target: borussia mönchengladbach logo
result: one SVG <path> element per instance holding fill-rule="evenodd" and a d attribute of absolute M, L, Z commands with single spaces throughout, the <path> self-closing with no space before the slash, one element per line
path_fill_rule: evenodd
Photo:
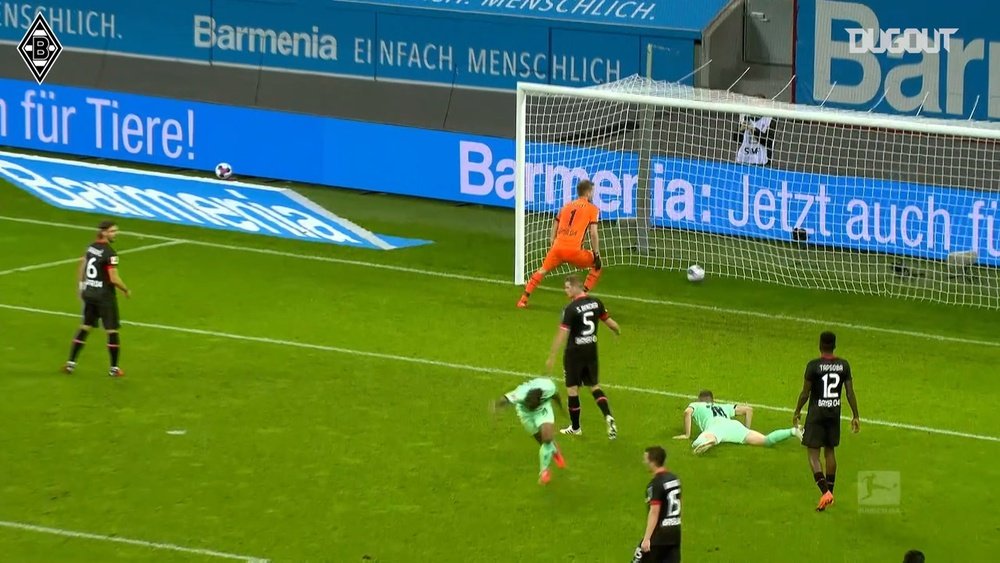
<path fill-rule="evenodd" d="M 59 56 L 63 49 L 61 44 L 43 15 L 39 12 L 18 45 L 18 52 L 30 70 L 37 83 L 41 84 Z"/>

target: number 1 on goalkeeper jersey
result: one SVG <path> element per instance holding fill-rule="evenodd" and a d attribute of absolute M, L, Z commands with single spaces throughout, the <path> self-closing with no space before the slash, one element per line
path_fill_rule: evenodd
<path fill-rule="evenodd" d="M 599 250 L 598 224 L 599 210 L 592 202 L 594 191 L 594 184 L 588 180 L 582 180 L 577 185 L 577 198 L 564 206 L 553 221 L 550 238 L 550 248 L 540 268 L 532 274 L 517 305 L 520 309 L 527 307 L 530 295 L 542 281 L 547 273 L 567 263 L 579 268 L 590 268 L 589 273 L 584 284 L 584 292 L 590 292 L 600 279 L 602 265 Z M 589 238 L 591 250 L 583 249 L 585 238 Z"/>

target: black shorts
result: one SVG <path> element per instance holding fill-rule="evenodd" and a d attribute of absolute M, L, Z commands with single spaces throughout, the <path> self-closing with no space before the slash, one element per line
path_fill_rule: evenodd
<path fill-rule="evenodd" d="M 592 359 L 583 359 L 570 357 L 566 357 L 563 361 L 565 385 L 568 387 L 581 386 L 594 386 L 599 384 L 598 367 L 598 362 L 596 358 Z"/>
<path fill-rule="evenodd" d="M 641 546 L 637 546 L 633 555 L 632 563 L 680 563 L 681 559 L 681 549 L 679 545 L 665 546 L 651 545 L 650 552 L 642 552 Z"/>
<path fill-rule="evenodd" d="M 111 299 L 91 300 L 85 299 L 83 310 L 83 325 L 93 327 L 97 327 L 97 321 L 100 320 L 102 325 L 105 330 L 118 330 L 120 327 L 120 321 L 117 300 L 113 298 Z"/>
<path fill-rule="evenodd" d="M 830 417 L 806 421 L 803 434 L 802 444 L 809 448 L 834 448 L 839 446 L 840 438 L 841 421 L 839 417 L 836 418 Z"/>

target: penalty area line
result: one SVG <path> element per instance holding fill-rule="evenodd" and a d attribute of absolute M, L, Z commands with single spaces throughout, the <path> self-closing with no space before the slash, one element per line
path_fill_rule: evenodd
<path fill-rule="evenodd" d="M 200 555 L 221 559 L 240 561 L 247 563 L 269 563 L 268 559 L 251 556 L 235 554 L 212 550 L 186 547 L 172 544 L 134 539 L 122 537 L 96 534 L 9 521 L 0 521 L 0 528 L 4 528 L 59 536 L 130 545 L 150 549 L 166 550 L 176 552 Z"/>
<path fill-rule="evenodd" d="M 594 295 L 613 300 L 627 301 L 645 304 L 701 311 L 717 314 L 737 315 L 773 321 L 795 323 L 830 328 L 837 328 L 957 344 L 1000 348 L 1000 341 L 995 341 L 961 337 L 838 321 L 801 317 L 784 314 L 723 307 L 687 302 L 594 292 Z M 126 231 L 122 231 L 125 235 L 185 243 L 196 246 L 268 255 L 384 270 L 417 275 L 516 287 L 511 281 L 487 277 L 430 270 L 382 263 L 289 252 L 263 248 L 232 245 L 189 239 L 177 238 Z M 58 228 L 93 231 L 93 227 L 6 216 L 0 216 L 0 220 Z M 540 286 L 539 291 L 563 291 L 559 288 Z"/>
<path fill-rule="evenodd" d="M 262 337 L 235 334 L 225 332 L 123 320 L 122 325 L 181 333 L 289 347 L 322 351 L 354 356 L 432 366 L 464 371 L 521 378 L 526 379 L 539 376 L 534 373 L 449 362 L 417 357 L 367 351 L 341 347 Z M 1000 442 L 1000 437 L 988 435 L 975 434 L 897 422 L 872 419 L 862 419 L 865 424 L 985 441 Z M 602 387 L 643 394 L 691 400 L 695 397 L 693 393 L 682 393 L 623 385 L 602 383 Z M 0 303 L 0 309 L 43 315 L 77 318 L 77 314 Z M 793 409 L 753 403 L 744 403 L 755 408 L 776 412 L 791 413 Z M 739 402 L 721 400 L 718 402 Z M 849 420 L 848 416 L 842 419 Z"/>

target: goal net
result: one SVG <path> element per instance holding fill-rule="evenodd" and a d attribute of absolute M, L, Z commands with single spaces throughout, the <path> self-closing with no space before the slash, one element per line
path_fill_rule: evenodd
<path fill-rule="evenodd" d="M 791 286 L 900 297 L 1000 309 L 1000 124 L 886 115 L 802 106 L 633 77 L 613 83 L 585 89 L 519 83 L 517 94 L 515 283 L 521 284 L 541 263 L 548 249 L 553 219 L 560 206 L 574 198 L 577 181 L 589 178 L 595 185 L 594 203 L 600 208 L 601 259 L 606 266 L 630 266 L 680 271 L 697 262 L 708 274 Z"/>

